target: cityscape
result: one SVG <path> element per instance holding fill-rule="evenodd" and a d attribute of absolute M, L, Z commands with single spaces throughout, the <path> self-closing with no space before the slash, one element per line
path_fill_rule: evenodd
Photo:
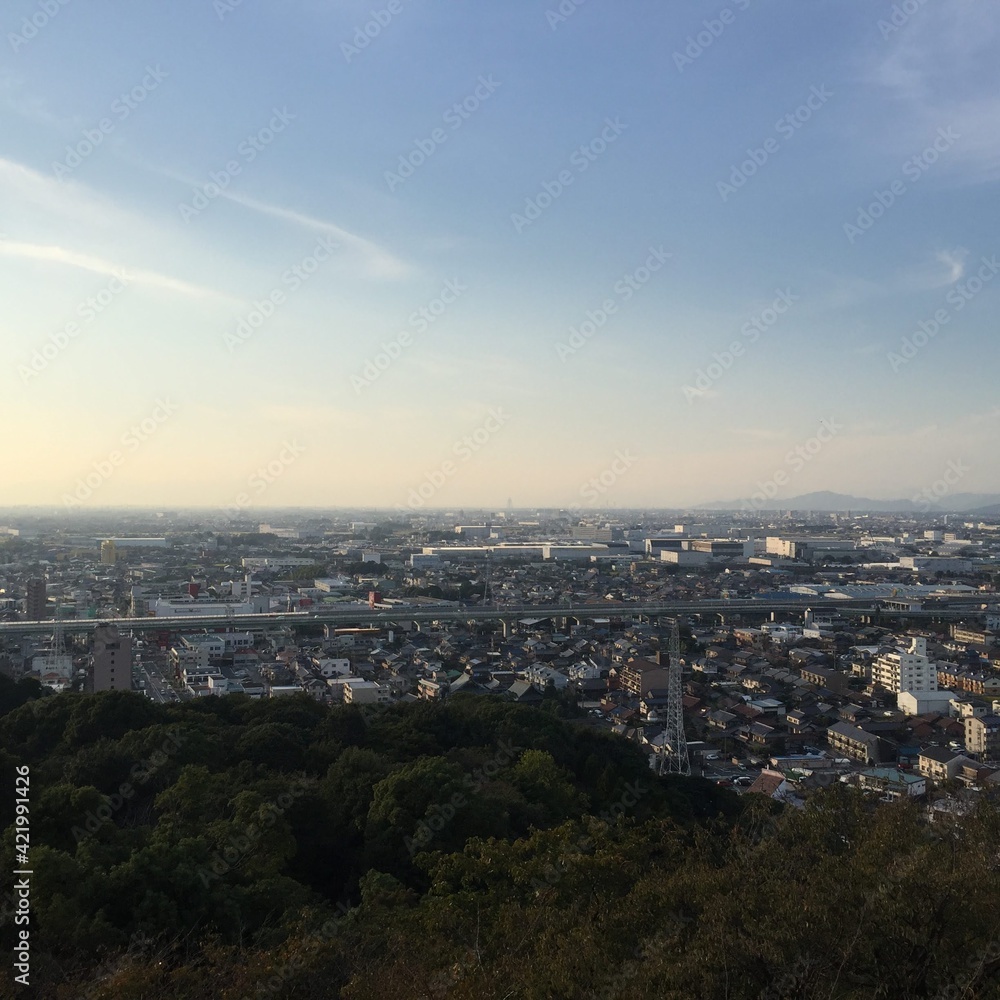
<path fill-rule="evenodd" d="M 8 677 L 32 680 L 54 692 L 134 691 L 161 704 L 231 693 L 262 700 L 303 694 L 325 705 L 392 705 L 468 694 L 532 705 L 556 697 L 591 726 L 609 730 L 641 747 L 654 769 L 683 767 L 724 786 L 800 801 L 835 779 L 878 790 L 884 799 L 916 794 L 934 809 L 964 810 L 1000 776 L 1000 517 L 806 511 L 609 511 L 601 515 L 507 508 L 499 511 L 430 511 L 414 518 L 383 511 L 274 511 L 271 522 L 228 522 L 216 512 L 97 512 L 68 519 L 37 513 L 3 525 L 0 635 Z M 684 719 L 685 751 L 670 728 L 670 637 L 676 622 L 682 639 L 675 710 Z"/>
<path fill-rule="evenodd" d="M 997 394 L 1000 19 L 991 0 L 538 0 L 458 5 L 399 0 L 171 0 L 171 4 L 9 0 L 0 11 L 0 374 L 7 417 L 0 454 L 0 1000 L 1000 1000 L 1000 405 Z"/>

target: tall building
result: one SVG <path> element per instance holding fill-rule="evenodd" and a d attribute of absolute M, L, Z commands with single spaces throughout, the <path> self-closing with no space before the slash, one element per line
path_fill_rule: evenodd
<path fill-rule="evenodd" d="M 28 621 L 40 621 L 47 618 L 47 587 L 45 579 L 29 579 L 26 588 L 26 599 L 25 616 Z"/>
<path fill-rule="evenodd" d="M 927 639 L 918 637 L 912 638 L 908 650 L 899 649 L 894 652 L 883 654 L 876 659 L 872 667 L 872 680 L 874 684 L 894 693 L 907 692 L 933 692 L 938 690 L 937 662 L 927 656 Z"/>
<path fill-rule="evenodd" d="M 95 630 L 93 638 L 92 667 L 92 690 L 96 692 L 114 690 L 132 690 L 132 639 L 121 636 L 115 625 L 100 625 Z"/>
<path fill-rule="evenodd" d="M 112 540 L 104 540 L 101 545 L 101 565 L 115 565 L 118 560 L 118 555 L 116 543 Z"/>

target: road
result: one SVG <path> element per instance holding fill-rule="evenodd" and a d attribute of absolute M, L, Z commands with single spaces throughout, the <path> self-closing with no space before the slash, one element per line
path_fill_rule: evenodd
<path fill-rule="evenodd" d="M 850 616 L 875 614 L 869 600 L 830 600 L 791 597 L 779 600 L 747 599 L 644 603 L 565 605 L 526 605 L 480 608 L 402 608 L 390 611 L 353 608 L 349 610 L 323 609 L 313 612 L 280 612 L 252 615 L 190 615 L 167 617 L 126 618 L 109 620 L 121 630 L 146 631 L 174 631 L 225 627 L 251 630 L 271 626 L 313 624 L 370 626 L 410 622 L 512 620 L 523 618 L 576 618 L 582 620 L 652 616 L 722 615 L 729 617 L 740 615 L 766 615 L 772 612 L 802 612 L 808 608 Z M 916 620 L 966 620 L 981 617 L 984 613 L 976 604 L 931 611 L 881 612 L 883 618 L 901 617 Z M 0 622 L 0 635 L 51 634 L 52 621 Z M 101 622 L 94 619 L 71 619 L 61 622 L 64 634 L 90 632 Z"/>

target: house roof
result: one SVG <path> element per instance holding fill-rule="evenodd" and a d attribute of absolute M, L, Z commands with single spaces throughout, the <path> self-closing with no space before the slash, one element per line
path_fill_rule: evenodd
<path fill-rule="evenodd" d="M 958 757 L 963 755 L 946 747 L 932 746 L 921 750 L 919 754 L 919 758 L 933 761 L 939 763 L 946 764 Z"/>
<path fill-rule="evenodd" d="M 838 735 L 843 736 L 852 740 L 866 743 L 871 745 L 877 743 L 877 736 L 844 722 L 838 722 L 828 727 L 826 732 Z"/>
<path fill-rule="evenodd" d="M 762 771 L 755 781 L 747 790 L 748 792 L 764 794 L 770 796 L 774 795 L 785 781 L 785 775 L 775 772 Z"/>

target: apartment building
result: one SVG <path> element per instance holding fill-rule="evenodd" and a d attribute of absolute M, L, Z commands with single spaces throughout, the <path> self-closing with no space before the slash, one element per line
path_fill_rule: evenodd
<path fill-rule="evenodd" d="M 964 719 L 966 748 L 968 752 L 976 754 L 984 761 L 1000 760 L 1000 716 L 994 715 L 980 717 L 968 717 Z"/>
<path fill-rule="evenodd" d="M 117 690 L 132 690 L 132 639 L 121 636 L 115 625 L 102 625 L 95 629 L 93 640 L 92 665 L 92 687 L 94 692 Z"/>
<path fill-rule="evenodd" d="M 922 637 L 914 637 L 906 650 L 901 649 L 878 656 L 872 664 L 872 683 L 889 691 L 897 694 L 901 692 L 932 692 L 938 690 L 938 676 L 937 663 L 927 656 L 927 639 Z"/>

